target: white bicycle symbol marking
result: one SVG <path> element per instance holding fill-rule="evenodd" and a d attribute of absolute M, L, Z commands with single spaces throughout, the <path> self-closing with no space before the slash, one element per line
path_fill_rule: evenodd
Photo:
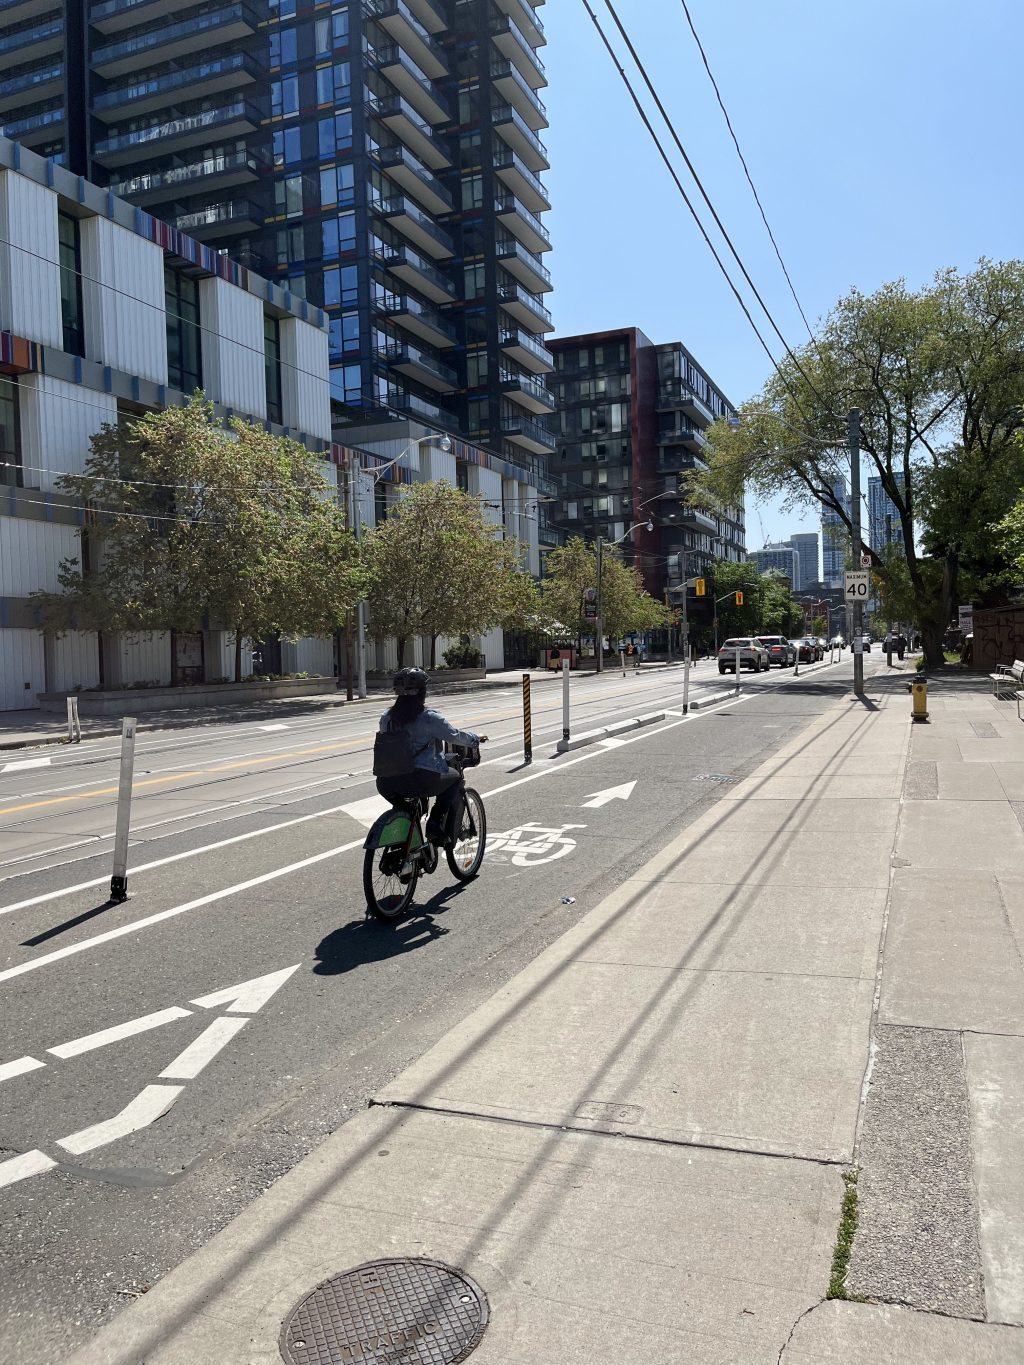
<path fill-rule="evenodd" d="M 509 831 L 489 834 L 487 841 L 487 855 L 502 854 L 498 861 L 504 861 L 507 856 L 516 867 L 530 867 L 558 860 L 572 852 L 577 846 L 576 840 L 566 835 L 565 831 L 585 829 L 586 825 L 570 824 L 557 827 L 545 827 L 532 823 L 516 827 Z"/>

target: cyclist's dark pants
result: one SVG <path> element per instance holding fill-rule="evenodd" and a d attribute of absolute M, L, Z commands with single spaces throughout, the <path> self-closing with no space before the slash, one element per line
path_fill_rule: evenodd
<path fill-rule="evenodd" d="M 449 765 L 447 774 L 419 768 L 409 775 L 390 779 L 378 778 L 376 784 L 379 794 L 392 803 L 400 798 L 435 797 L 435 804 L 428 820 L 428 826 L 433 833 L 435 826 L 444 832 L 445 836 L 453 840 L 457 837 L 463 809 L 462 793 L 464 786 L 462 774 L 458 769 Z"/>

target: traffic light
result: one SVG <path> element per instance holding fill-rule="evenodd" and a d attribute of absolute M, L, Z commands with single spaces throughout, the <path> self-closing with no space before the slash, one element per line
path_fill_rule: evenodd
<path fill-rule="evenodd" d="M 742 591 L 736 591 L 735 596 L 735 602 L 736 606 L 742 606 L 744 601 L 744 595 Z"/>
<path fill-rule="evenodd" d="M 703 578 L 695 578 L 695 593 L 697 597 L 704 596 L 706 592 L 705 579 Z"/>

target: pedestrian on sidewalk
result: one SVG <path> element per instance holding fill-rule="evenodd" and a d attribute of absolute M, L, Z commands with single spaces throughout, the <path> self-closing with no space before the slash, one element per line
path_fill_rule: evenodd
<path fill-rule="evenodd" d="M 901 631 L 896 639 L 896 643 L 898 655 L 898 659 L 903 662 L 907 645 L 907 639 Z"/>

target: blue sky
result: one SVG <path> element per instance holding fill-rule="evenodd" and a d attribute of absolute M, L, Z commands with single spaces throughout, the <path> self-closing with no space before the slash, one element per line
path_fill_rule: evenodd
<path fill-rule="evenodd" d="M 852 285 L 869 292 L 885 281 L 903 276 L 914 288 L 948 265 L 968 269 L 981 255 L 1005 260 L 1023 254 L 1021 63 L 1024 40 L 1022 0 L 977 0 L 969 6 L 936 0 L 687 0 L 781 251 L 812 326 Z M 542 93 L 552 125 L 543 135 L 550 153 L 552 307 L 559 334 L 636 324 L 655 341 L 680 340 L 692 350 L 735 403 L 752 396 L 768 376 L 769 362 L 732 296 L 637 115 L 581 0 L 552 0 L 540 9 L 549 40 L 542 52 L 551 85 Z M 807 336 L 768 240 L 678 0 L 613 0 L 737 249 L 791 346 Z M 819 528 L 814 512 L 785 515 L 774 504 L 755 508 L 748 498 L 748 548 L 792 531 Z M 615 30 L 602 0 L 590 1 L 609 37 Z"/>

